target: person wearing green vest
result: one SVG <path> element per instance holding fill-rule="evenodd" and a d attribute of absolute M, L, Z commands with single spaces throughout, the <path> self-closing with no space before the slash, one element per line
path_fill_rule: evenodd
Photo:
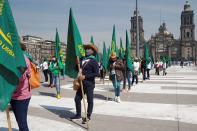
<path fill-rule="evenodd" d="M 57 87 L 56 88 L 57 94 L 56 96 L 58 100 L 59 99 L 61 98 L 60 91 L 60 78 L 59 74 L 61 69 L 63 69 L 63 66 L 61 62 L 59 61 L 54 57 L 53 59 L 52 57 L 52 61 L 49 67 L 49 69 L 52 73 L 53 81 L 53 86 Z"/>

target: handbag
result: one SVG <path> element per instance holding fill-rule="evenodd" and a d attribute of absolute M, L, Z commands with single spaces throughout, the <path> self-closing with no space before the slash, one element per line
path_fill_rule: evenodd
<path fill-rule="evenodd" d="M 80 81 L 77 79 L 76 78 L 73 82 L 73 90 L 77 91 L 80 87 L 81 89 Z"/>
<path fill-rule="evenodd" d="M 81 88 L 80 82 L 78 78 L 74 80 L 73 83 L 73 90 L 76 91 Z M 82 67 L 82 69 L 87 65 L 89 61 L 83 64 L 85 65 Z"/>
<path fill-rule="evenodd" d="M 31 74 L 29 80 L 29 84 L 31 88 L 32 89 L 41 87 L 40 86 L 40 77 L 39 70 L 37 70 L 35 65 L 31 62 L 30 63 L 30 72 Z"/>

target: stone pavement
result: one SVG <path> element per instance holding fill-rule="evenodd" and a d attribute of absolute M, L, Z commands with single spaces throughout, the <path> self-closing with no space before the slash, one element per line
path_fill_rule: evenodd
<path fill-rule="evenodd" d="M 167 76 L 155 76 L 154 71 L 151 71 L 151 80 L 141 82 L 137 85 L 132 86 L 132 92 L 126 93 L 121 93 L 121 103 L 117 103 L 113 101 L 114 94 L 111 82 L 107 81 L 106 80 L 104 85 L 101 80 L 97 80 L 95 91 L 94 110 L 92 119 L 90 122 L 90 131 L 166 131 L 197 131 L 197 68 L 193 67 L 186 67 L 182 68 L 178 66 L 172 66 L 166 71 L 168 72 Z M 75 113 L 75 107 L 73 98 L 75 93 L 72 89 L 72 80 L 67 78 L 61 81 L 62 84 L 61 89 L 62 99 L 58 100 L 55 97 L 55 89 L 46 87 L 44 85 L 40 88 L 33 91 L 33 95 L 30 104 L 28 118 L 28 122 L 30 130 L 31 131 L 84 131 L 86 126 L 80 123 L 82 121 L 72 122 L 67 119 Z M 6 116 L 4 112 L 0 114 L 0 131 L 7 131 Z M 13 129 L 13 131 L 18 131 L 18 128 L 12 113 L 11 114 L 11 118 Z M 109 98 L 108 101 L 105 99 Z"/>

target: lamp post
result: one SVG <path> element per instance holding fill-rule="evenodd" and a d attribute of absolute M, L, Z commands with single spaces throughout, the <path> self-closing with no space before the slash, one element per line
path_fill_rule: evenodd
<path fill-rule="evenodd" d="M 136 0 L 136 27 L 137 25 L 136 34 L 136 38 L 137 36 L 136 41 L 136 54 L 138 58 L 140 57 L 139 48 L 139 26 L 138 13 L 138 0 Z"/>

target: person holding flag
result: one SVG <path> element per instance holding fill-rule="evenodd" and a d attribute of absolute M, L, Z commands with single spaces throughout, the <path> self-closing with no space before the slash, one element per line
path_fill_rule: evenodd
<path fill-rule="evenodd" d="M 61 99 L 60 90 L 60 80 L 59 73 L 60 75 L 60 70 L 63 69 L 63 66 L 61 62 L 57 60 L 54 56 L 52 59 L 52 61 L 49 67 L 49 70 L 52 72 L 53 82 L 52 86 L 55 86 L 56 88 L 57 95 L 56 96 L 57 99 Z"/>
<path fill-rule="evenodd" d="M 28 79 L 30 75 L 29 68 L 29 64 L 30 62 L 28 58 L 23 53 L 20 46 L 20 42 L 18 34 L 10 6 L 8 0 L 0 0 L 0 6 L 1 4 L 0 13 L 0 110 L 3 111 L 7 108 L 6 113 L 7 111 L 7 117 L 9 112 L 8 105 L 11 99 L 11 102 L 12 108 L 19 127 L 19 131 L 29 131 L 27 123 L 27 115 L 28 107 L 31 95 L 31 93 L 29 89 Z"/>
<path fill-rule="evenodd" d="M 82 61 L 81 66 L 82 64 L 82 75 L 81 75 L 77 78 L 83 82 L 84 92 L 87 96 L 88 107 L 87 112 L 87 117 L 89 121 L 91 118 L 92 113 L 93 109 L 93 97 L 95 85 L 95 77 L 98 77 L 99 75 L 99 67 L 98 62 L 97 62 L 95 57 L 97 52 L 98 52 L 97 48 L 93 45 L 91 44 L 87 44 L 89 45 L 84 45 L 84 48 L 86 52 L 86 56 Z M 81 89 L 82 88 L 78 89 L 75 96 L 76 114 L 75 116 L 70 119 L 73 119 L 81 118 L 81 104 L 82 96 Z"/>
<path fill-rule="evenodd" d="M 98 63 L 95 59 L 95 56 L 98 51 L 98 49 L 92 44 L 91 44 L 84 46 L 82 42 L 81 36 L 74 18 L 72 11 L 70 8 L 69 21 L 68 29 L 67 44 L 66 62 L 65 71 L 66 75 L 79 81 L 80 87 L 77 91 L 75 97 L 74 101 L 75 99 L 76 112 L 75 116 L 70 117 L 71 120 L 75 119 L 79 119 L 82 117 L 81 114 L 81 101 L 83 98 L 83 103 L 85 115 L 85 119 L 83 119 L 83 123 L 85 124 L 86 122 L 87 126 L 87 130 L 89 128 L 88 124 L 88 120 L 90 120 L 92 114 L 93 108 L 93 93 L 95 85 L 95 77 L 99 75 L 99 67 Z M 85 93 L 87 96 L 88 105 L 88 109 L 86 109 L 86 104 L 84 96 Z M 82 62 L 79 61 L 81 60 Z"/>
<path fill-rule="evenodd" d="M 27 68 L 20 79 L 19 84 L 14 92 L 12 96 L 11 102 L 10 103 L 15 116 L 16 120 L 18 124 L 19 128 L 20 131 L 29 131 L 27 121 L 27 115 L 29 103 L 32 95 L 31 90 L 30 84 L 29 83 L 29 79 L 31 75 L 30 68 L 30 60 L 26 54 L 28 54 L 24 51 L 26 50 L 26 46 L 25 45 L 21 43 L 21 49 L 25 52 L 24 55 L 24 56 L 26 63 Z"/>
<path fill-rule="evenodd" d="M 115 93 L 115 97 L 114 100 L 119 103 L 121 102 L 120 97 L 120 84 L 123 79 L 123 72 L 124 68 L 123 61 L 121 59 L 117 59 L 115 51 L 114 53 L 113 51 L 110 57 L 110 78 L 112 81 L 112 82 L 114 89 Z"/>
<path fill-rule="evenodd" d="M 57 29 L 56 30 L 55 45 L 55 57 L 52 58 L 52 61 L 49 67 L 49 69 L 52 73 L 53 85 L 54 86 L 56 87 L 56 91 L 57 93 L 56 98 L 59 99 L 61 98 L 60 91 L 60 72 L 63 68 L 63 66 L 62 62 L 60 58 L 60 42 L 59 35 Z"/>

